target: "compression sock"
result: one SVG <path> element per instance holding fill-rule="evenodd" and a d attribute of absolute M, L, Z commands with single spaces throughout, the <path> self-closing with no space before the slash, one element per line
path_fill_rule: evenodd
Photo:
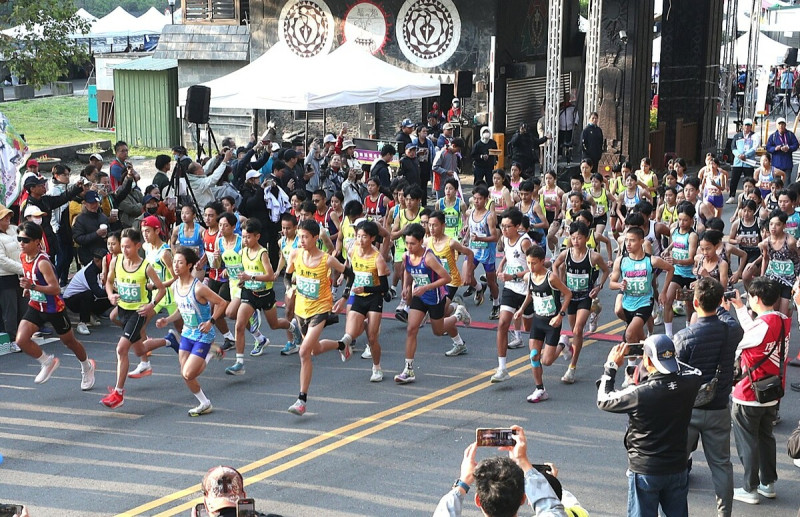
<path fill-rule="evenodd" d="M 338 350 L 341 351 L 345 350 L 346 347 L 352 343 L 352 337 L 348 334 L 344 334 L 342 338 L 337 342 L 338 344 Z"/>
<path fill-rule="evenodd" d="M 244 360 L 244 356 L 243 352 L 242 354 L 237 353 L 236 356 L 236 363 L 238 363 L 243 364 Z"/>
<path fill-rule="evenodd" d="M 204 393 L 202 389 L 201 389 L 196 393 L 194 393 L 194 394 L 198 401 L 202 404 L 206 404 L 210 402 L 209 400 Z"/>
<path fill-rule="evenodd" d="M 498 365 L 499 369 L 504 370 L 506 369 L 506 364 L 507 358 L 505 357 L 498 357 Z"/>
<path fill-rule="evenodd" d="M 300 392 L 298 398 L 300 400 L 305 403 L 306 401 L 307 403 L 307 393 L 303 392 Z"/>

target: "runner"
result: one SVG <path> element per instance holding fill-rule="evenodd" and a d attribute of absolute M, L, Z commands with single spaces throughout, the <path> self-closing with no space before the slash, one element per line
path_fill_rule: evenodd
<path fill-rule="evenodd" d="M 388 290 L 389 267 L 374 244 L 379 234 L 379 225 L 373 221 L 364 220 L 358 224 L 356 231 L 356 241 L 347 254 L 349 263 L 352 267 L 354 275 L 352 280 L 345 289 L 343 298 L 351 297 L 353 301 L 347 312 L 345 335 L 338 341 L 348 346 L 354 342 L 362 332 L 366 329 L 369 351 L 373 364 L 370 382 L 380 382 L 384 379 L 380 362 L 381 350 L 379 339 L 384 297 Z"/>
<path fill-rule="evenodd" d="M 641 227 L 631 227 L 626 231 L 625 246 L 627 255 L 618 257 L 614 263 L 610 279 L 610 286 L 612 290 L 620 290 L 622 294 L 621 313 L 617 315 L 628 324 L 624 337 L 625 343 L 638 343 L 644 340 L 644 327 L 652 313 L 654 301 L 653 296 L 654 292 L 652 282 L 653 268 L 660 268 L 666 272 L 665 285 L 659 296 L 659 301 L 666 306 L 667 296 L 667 288 L 673 284 L 673 268 L 672 264 L 659 257 L 652 256 L 644 252 L 643 246 L 645 239 L 644 233 Z"/>
<path fill-rule="evenodd" d="M 510 176 L 509 181 L 511 192 L 512 201 L 516 203 L 520 201 L 519 190 L 521 185 L 524 180 L 522 177 L 522 172 L 520 164 L 515 162 L 511 164 L 510 171 Z"/>
<path fill-rule="evenodd" d="M 473 277 L 472 283 L 465 283 L 468 287 L 465 296 L 471 296 L 474 292 L 474 300 L 476 307 L 484 302 L 484 294 L 488 285 L 492 302 L 492 308 L 489 319 L 498 319 L 500 310 L 499 299 L 499 288 L 497 283 L 496 266 L 496 253 L 497 241 L 499 237 L 497 229 L 496 216 L 493 210 L 488 209 L 486 205 L 490 194 L 486 187 L 479 185 L 473 189 L 472 199 L 475 205 L 468 214 L 469 247 L 474 251 L 473 270 L 479 265 L 483 267 L 485 274 L 486 282 L 482 281 L 476 290 L 477 282 Z M 465 280 L 469 279 L 468 265 L 463 264 L 463 276 Z"/>
<path fill-rule="evenodd" d="M 202 236 L 204 252 L 198 264 L 194 269 L 200 268 L 201 272 L 203 268 L 207 268 L 207 274 L 205 283 L 214 293 L 222 294 L 224 290 L 229 291 L 227 277 L 223 276 L 224 269 L 220 255 L 216 253 L 219 239 L 219 216 L 225 211 L 219 202 L 211 202 L 206 205 L 203 212 L 203 217 L 206 227 L 202 232 Z M 217 329 L 222 333 L 224 340 L 223 349 L 229 349 L 233 347 L 235 340 L 234 336 L 230 331 L 225 318 L 219 318 L 216 322 Z"/>
<path fill-rule="evenodd" d="M 364 212 L 369 216 L 378 224 L 382 226 L 389 210 L 389 200 L 384 194 L 380 192 L 380 184 L 377 177 L 370 177 L 367 181 L 367 186 L 368 194 L 364 200 Z"/>
<path fill-rule="evenodd" d="M 393 282 L 396 286 L 403 272 L 403 258 L 406 248 L 405 249 L 404 230 L 411 224 L 419 224 L 421 221 L 421 213 L 423 209 L 421 202 L 424 195 L 420 187 L 416 185 L 413 185 L 403 189 L 403 198 L 405 201 L 405 208 L 398 211 L 397 217 L 394 217 L 391 232 L 391 239 L 395 242 L 394 263 L 394 271 L 395 277 Z M 399 321 L 407 322 L 408 318 L 408 303 L 411 301 L 405 298 L 401 295 L 401 301 L 396 309 L 395 316 Z"/>
<path fill-rule="evenodd" d="M 549 226 L 542 206 L 539 201 L 539 195 L 540 181 L 537 177 L 535 179 L 523 181 L 519 189 L 520 200 L 515 207 L 528 217 L 530 226 L 529 235 L 533 241 L 543 247 L 546 247 L 546 235 Z"/>
<path fill-rule="evenodd" d="M 604 235 L 605 228 L 608 223 L 608 215 L 611 204 L 616 201 L 615 197 L 604 187 L 603 176 L 598 173 L 591 174 L 591 181 L 588 187 L 584 187 L 585 191 L 590 195 L 594 203 L 593 212 L 595 226 L 594 231 L 596 239 Z M 607 258 L 611 261 L 611 255 Z"/>
<path fill-rule="evenodd" d="M 211 351 L 216 332 L 214 326 L 217 320 L 224 317 L 226 302 L 216 293 L 193 276 L 192 270 L 200 260 L 193 249 L 181 247 L 176 250 L 173 263 L 176 280 L 171 288 L 178 310 L 166 318 L 159 318 L 156 322 L 156 328 L 165 328 L 168 324 L 183 319 L 183 326 L 178 352 L 182 376 L 187 386 L 197 399 L 200 405 L 188 410 L 188 416 L 194 417 L 209 413 L 214 409 L 210 401 L 204 393 L 197 379 L 205 369 L 208 355 Z M 177 341 L 177 336 L 170 331 L 171 340 Z M 213 305 L 213 314 L 210 306 Z"/>
<path fill-rule="evenodd" d="M 297 235 L 297 226 L 298 222 L 295 216 L 289 213 L 281 214 L 281 237 L 279 241 L 279 245 L 281 253 L 277 269 L 278 272 L 285 272 L 291 252 L 299 247 L 299 239 Z M 292 322 L 294 318 L 294 307 L 295 299 L 293 287 L 284 273 L 283 278 L 284 286 L 285 318 Z M 280 353 L 285 356 L 294 354 L 299 352 L 299 344 L 295 342 L 292 332 L 288 330 L 287 335 L 287 341 Z M 342 232 L 340 231 L 337 236 L 337 241 L 341 238 Z"/>
<path fill-rule="evenodd" d="M 22 253 L 20 257 L 24 273 L 19 285 L 24 291 L 24 296 L 29 297 L 28 308 L 22 318 L 17 332 L 16 341 L 19 348 L 31 357 L 37 360 L 41 367 L 33 382 L 39 384 L 47 382 L 60 364 L 60 359 L 54 355 L 45 354 L 37 343 L 32 340 L 32 336 L 47 322 L 51 323 L 63 344 L 73 352 L 81 364 L 81 391 L 91 390 L 95 382 L 95 360 L 89 359 L 82 344 L 76 339 L 72 330 L 53 265 L 47 256 L 41 250 L 43 232 L 40 226 L 32 222 L 26 221 L 21 224 L 17 230 L 17 240 Z"/>
<path fill-rule="evenodd" d="M 193 205 L 184 205 L 181 209 L 181 217 L 182 223 L 176 226 L 173 230 L 170 243 L 173 249 L 179 246 L 189 247 L 195 250 L 201 258 L 204 256 L 204 249 L 203 242 L 202 227 L 197 221 L 197 215 Z M 195 271 L 194 275 L 198 278 L 201 272 Z"/>
<path fill-rule="evenodd" d="M 791 291 L 800 270 L 800 259 L 798 252 L 796 239 L 785 232 L 787 218 L 786 214 L 776 209 L 769 217 L 769 237 L 759 244 L 762 253 L 761 274 L 777 282 L 781 289 L 779 302 L 775 307 L 786 316 L 791 318 Z"/>
<path fill-rule="evenodd" d="M 266 248 L 260 246 L 261 226 L 260 220 L 250 218 L 244 225 L 242 235 L 242 271 L 237 275 L 241 286 L 241 302 L 236 313 L 236 363 L 225 370 L 227 375 L 244 375 L 245 371 L 244 363 L 245 331 L 253 314 L 262 310 L 271 329 L 290 329 L 294 336 L 296 345 L 300 340 L 299 330 L 295 322 L 282 318 L 278 318 L 275 306 L 276 300 L 273 285 L 276 275 L 271 266 Z M 256 341 L 251 356 L 260 356 L 270 340 L 266 339 Z"/>
<path fill-rule="evenodd" d="M 747 254 L 746 261 L 746 265 L 742 277 L 746 290 L 749 286 L 751 280 L 760 273 L 761 250 L 759 248 L 759 244 L 761 240 L 758 222 L 756 218 L 756 214 L 758 207 L 754 201 L 748 199 L 744 203 L 740 210 L 741 218 L 734 221 L 732 225 L 729 237 L 729 243 L 738 247 Z M 735 273 L 730 282 L 734 285 L 738 279 Z"/>
<path fill-rule="evenodd" d="M 503 169 L 495 169 L 492 174 L 493 185 L 489 189 L 489 193 L 491 202 L 490 206 L 494 209 L 495 215 L 499 218 L 502 213 L 507 209 L 513 205 L 513 201 L 507 178 Z"/>
<path fill-rule="evenodd" d="M 514 315 L 517 317 L 522 316 L 533 301 L 533 317 L 529 343 L 531 367 L 536 388 L 526 399 L 530 404 L 548 400 L 549 396 L 544 387 L 542 366 L 552 364 L 563 349 L 558 342 L 563 318 L 566 314 L 572 295 L 570 291 L 557 276 L 545 267 L 545 250 L 538 246 L 531 246 L 526 253 L 526 260 L 529 271 L 523 278 L 527 288 L 527 294 L 521 306 Z M 492 382 L 496 382 L 495 377 L 509 379 L 508 372 L 498 370 L 492 378 Z M 543 353 L 543 344 L 546 346 Z"/>
<path fill-rule="evenodd" d="M 405 179 L 399 178 L 395 178 L 392 182 L 391 187 L 393 198 L 389 211 L 385 220 L 385 228 L 390 231 L 393 229 L 394 223 L 399 217 L 400 211 L 406 209 L 404 192 L 409 186 Z M 396 287 L 403 277 L 401 260 L 393 260 L 396 256 L 396 239 L 391 237 L 390 252 L 384 255 L 388 263 L 392 262 L 393 277 L 389 292 L 394 299 L 397 295 Z"/>
<path fill-rule="evenodd" d="M 425 230 L 420 224 L 412 223 L 404 229 L 406 248 L 403 258 L 405 270 L 403 289 L 406 295 L 406 299 L 410 300 L 408 318 L 405 352 L 405 366 L 402 372 L 393 378 L 397 384 L 407 384 L 415 381 L 413 363 L 417 346 L 417 336 L 425 314 L 429 314 L 432 331 L 435 336 L 447 334 L 453 339 L 453 343 L 464 345 L 455 324 L 464 314 L 457 310 L 453 316 L 445 317 L 446 296 L 444 286 L 452 280 L 444 267 L 430 250 L 424 247 Z"/>
<path fill-rule="evenodd" d="M 319 249 L 316 244 L 320 233 L 319 225 L 313 220 L 304 220 L 299 225 L 300 248 L 292 251 L 287 269 L 287 275 L 293 276 L 296 284 L 296 317 L 302 337 L 302 342 L 299 353 L 301 362 L 300 377 L 300 392 L 297 400 L 287 411 L 300 417 L 306 412 L 307 396 L 312 378 L 313 368 L 312 356 L 319 356 L 326 352 L 338 349 L 343 362 L 349 360 L 352 354 L 350 343 L 328 339 L 320 340 L 320 336 L 330 313 L 334 310 L 331 277 L 332 270 L 344 274 L 349 280 L 353 275 L 353 271 L 327 253 Z M 338 301 L 343 304 L 345 297 Z M 336 310 L 342 309 L 340 305 Z"/>
<path fill-rule="evenodd" d="M 109 388 L 109 394 L 101 400 L 102 404 L 112 409 L 122 406 L 124 402 L 124 385 L 128 374 L 129 360 L 129 351 L 132 347 L 138 356 L 143 356 L 143 330 L 148 319 L 154 315 L 154 309 L 166 295 L 166 290 L 154 268 L 146 259 L 141 258 L 139 254 L 142 244 L 142 237 L 140 232 L 132 228 L 124 229 L 121 235 L 121 254 L 112 259 L 106 284 L 106 290 L 111 304 L 117 306 L 118 316 L 123 328 L 123 333 L 117 345 L 117 376 L 115 388 Z M 149 303 L 146 297 L 146 286 L 149 280 L 157 291 Z"/>
<path fill-rule="evenodd" d="M 314 213 L 314 220 L 322 227 L 326 229 L 331 240 L 334 242 L 339 231 L 340 224 L 340 220 L 338 216 L 332 208 L 327 206 L 325 190 L 319 189 L 312 193 L 312 202 L 316 209 Z"/>
<path fill-rule="evenodd" d="M 549 227 L 547 237 L 548 247 L 554 257 L 558 244 L 558 239 L 557 235 L 561 227 L 562 213 L 562 198 L 564 194 L 563 190 L 556 185 L 556 173 L 548 170 L 545 174 L 545 183 L 541 191 L 540 202 L 544 210 Z"/>
<path fill-rule="evenodd" d="M 514 343 L 513 347 L 509 344 L 508 333 L 515 313 L 520 307 L 525 299 L 526 287 L 524 280 L 527 267 L 526 252 L 534 244 L 526 233 L 519 234 L 523 216 L 519 210 L 513 208 L 502 214 L 501 227 L 504 256 L 500 264 L 500 277 L 504 282 L 496 341 L 498 364 L 497 372 L 491 377 L 491 382 L 502 382 L 510 378 L 506 369 L 507 352 L 508 348 L 519 348 L 523 346 L 522 342 Z M 522 318 L 524 331 L 530 331 L 530 319 L 533 315 L 533 307 L 523 313 Z"/>
<path fill-rule="evenodd" d="M 570 364 L 561 381 L 568 384 L 575 383 L 575 372 L 579 356 L 582 349 L 584 337 L 584 327 L 591 314 L 593 301 L 596 300 L 609 275 L 609 267 L 600 254 L 587 248 L 587 240 L 589 236 L 589 227 L 582 222 L 575 221 L 570 226 L 570 247 L 559 255 L 553 263 L 552 270 L 557 273 L 559 278 L 565 280 L 565 284 L 572 294 L 567 311 L 569 322 L 573 335 L 572 345 L 569 344 L 569 337 L 565 335 L 560 337 L 559 342 L 565 351 L 565 358 L 570 359 Z M 603 274 L 599 284 L 595 284 L 597 268 L 601 270 Z"/>
<path fill-rule="evenodd" d="M 641 186 L 645 188 L 649 194 L 649 198 L 653 199 L 656 197 L 658 189 L 658 178 L 655 172 L 651 170 L 651 163 L 650 158 L 646 157 L 640 161 L 640 169 L 635 172 L 636 178 Z"/>
<path fill-rule="evenodd" d="M 663 318 L 666 336 L 673 338 L 673 327 L 674 311 L 670 309 L 676 299 L 686 301 L 689 291 L 690 285 L 694 282 L 695 278 L 692 268 L 698 245 L 698 234 L 692 229 L 695 213 L 694 207 L 689 201 L 684 201 L 677 206 L 678 220 L 678 226 L 671 233 L 672 244 L 661 254 L 673 267 L 674 273 L 671 277 L 670 284 L 666 285 L 667 291 L 666 302 L 663 306 Z M 687 323 L 690 319 L 693 308 L 692 303 L 685 303 Z M 685 190 L 692 187 L 687 183 Z"/>
<path fill-rule="evenodd" d="M 449 237 L 455 239 L 460 239 L 463 235 L 463 230 L 466 226 L 466 221 L 467 205 L 461 197 L 458 197 L 458 181 L 454 178 L 448 178 L 445 182 L 444 191 L 446 195 L 435 203 L 436 210 L 443 212 L 445 216 L 445 228 L 444 233 Z"/>

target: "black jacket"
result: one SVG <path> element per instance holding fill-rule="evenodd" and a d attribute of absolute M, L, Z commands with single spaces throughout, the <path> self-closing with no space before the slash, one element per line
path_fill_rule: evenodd
<path fill-rule="evenodd" d="M 83 193 L 83 188 L 77 184 L 68 187 L 61 195 L 45 195 L 38 199 L 30 195 L 20 208 L 20 219 L 24 222 L 24 211 L 29 205 L 35 206 L 45 213 L 42 217 L 42 221 L 41 226 L 48 243 L 53 247 L 56 242 L 55 235 L 52 228 L 51 221 L 51 214 L 54 209 L 66 204 L 80 193 Z"/>
<path fill-rule="evenodd" d="M 613 383 L 618 369 L 606 366 L 603 375 L 597 383 L 598 387 L 597 405 L 600 410 L 616 413 L 628 413 L 629 421 L 624 441 L 628 454 L 629 469 L 637 474 L 666 475 L 679 473 L 687 470 L 687 433 L 693 405 L 701 380 L 699 371 L 685 366 L 679 373 L 668 374 L 654 373 L 638 384 L 629 386 L 625 390 L 615 391 Z"/>
<path fill-rule="evenodd" d="M 717 410 L 727 408 L 733 384 L 735 353 L 738 344 L 743 336 L 743 330 L 736 320 L 724 309 L 720 307 L 717 312 L 717 316 L 699 318 L 697 322 L 675 334 L 674 342 L 678 360 L 696 368 L 702 372 L 702 383 L 709 382 L 714 376 L 718 363 L 720 366 L 720 372 L 715 397 L 710 403 L 700 408 L 706 410 Z"/>
<path fill-rule="evenodd" d="M 402 157 L 404 155 L 406 146 L 411 144 L 412 140 L 411 136 L 407 134 L 401 129 L 396 133 L 395 137 L 395 141 L 397 149 L 398 154 Z"/>
<path fill-rule="evenodd" d="M 591 158 L 596 166 L 601 157 L 604 140 L 602 129 L 595 125 L 587 125 L 583 130 L 581 135 L 582 151 L 582 158 Z"/>
<path fill-rule="evenodd" d="M 490 154 L 488 150 L 497 149 L 497 143 L 493 140 L 490 139 L 488 143 L 483 143 L 481 140 L 477 140 L 474 145 L 471 153 L 471 157 L 473 161 L 473 168 L 484 171 L 493 171 L 497 162 L 497 157 Z M 483 155 L 488 155 L 488 159 L 484 160 L 480 157 Z"/>
<path fill-rule="evenodd" d="M 380 186 L 384 188 L 389 189 L 391 185 L 391 179 L 389 167 L 387 163 L 382 159 L 377 159 L 374 163 L 370 172 L 370 177 L 377 179 Z"/>
<path fill-rule="evenodd" d="M 79 260 L 82 265 L 86 265 L 92 262 L 93 249 L 106 249 L 106 242 L 105 238 L 98 236 L 97 231 L 102 223 L 108 225 L 108 218 L 99 210 L 96 212 L 91 212 L 84 209 L 75 219 L 73 225 L 73 239 L 78 244 L 77 251 Z"/>
<path fill-rule="evenodd" d="M 415 158 L 411 158 L 407 156 L 402 156 L 399 161 L 400 166 L 397 175 L 400 177 L 404 177 L 410 185 L 420 185 L 420 176 L 421 174 L 419 161 Z"/>

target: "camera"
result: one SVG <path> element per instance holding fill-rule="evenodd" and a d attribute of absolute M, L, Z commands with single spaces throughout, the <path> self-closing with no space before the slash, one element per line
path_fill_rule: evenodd
<path fill-rule="evenodd" d="M 730 290 L 725 292 L 724 291 L 723 298 L 726 300 L 731 300 L 736 298 L 736 290 Z"/>
<path fill-rule="evenodd" d="M 22 514 L 23 510 L 23 506 L 14 504 L 0 504 L 0 517 L 13 517 Z"/>

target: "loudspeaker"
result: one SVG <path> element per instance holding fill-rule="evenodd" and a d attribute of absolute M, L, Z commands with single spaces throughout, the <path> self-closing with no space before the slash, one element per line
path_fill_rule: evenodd
<path fill-rule="evenodd" d="M 186 109 L 185 114 L 186 118 L 190 123 L 203 124 L 207 124 L 209 119 L 210 97 L 210 87 L 199 85 L 193 85 L 188 88 L 186 102 Z"/>
<path fill-rule="evenodd" d="M 784 59 L 784 63 L 789 66 L 798 66 L 798 48 L 793 48 L 789 47 L 786 51 Z"/>
<path fill-rule="evenodd" d="M 456 95 L 455 96 L 459 98 L 468 98 L 472 96 L 473 82 L 473 71 L 465 71 L 456 71 L 454 86 Z"/>

